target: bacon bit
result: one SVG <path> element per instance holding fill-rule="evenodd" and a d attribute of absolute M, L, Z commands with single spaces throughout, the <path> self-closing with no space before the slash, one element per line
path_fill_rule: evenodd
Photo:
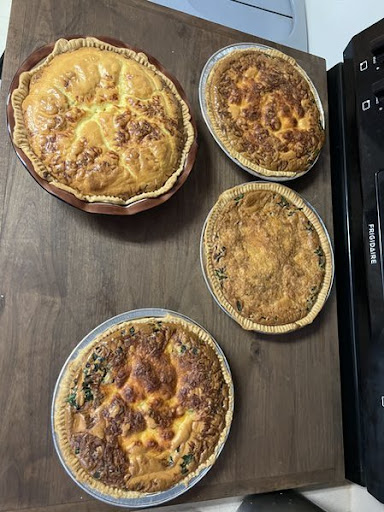
<path fill-rule="evenodd" d="M 47 153 L 54 153 L 57 149 L 57 139 L 56 135 L 51 135 L 46 137 L 46 142 L 44 146 L 44 151 Z"/>
<path fill-rule="evenodd" d="M 125 367 L 126 368 L 121 368 L 117 373 L 115 379 L 115 383 L 118 388 L 120 388 L 123 386 L 127 379 L 129 375 L 129 372 L 127 368 Z"/>
<path fill-rule="evenodd" d="M 123 397 L 128 403 L 135 402 L 137 396 L 135 392 L 130 386 L 126 386 L 123 390 L 122 395 Z"/>

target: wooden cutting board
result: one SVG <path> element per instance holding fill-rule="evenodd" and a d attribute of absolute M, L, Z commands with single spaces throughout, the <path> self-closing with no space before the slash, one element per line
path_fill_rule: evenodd
<path fill-rule="evenodd" d="M 62 468 L 54 451 L 50 429 L 50 409 L 52 392 L 60 369 L 71 350 L 85 334 L 107 318 L 128 310 L 143 307 L 165 307 L 190 316 L 210 331 L 225 351 L 233 372 L 235 388 L 235 414 L 231 434 L 221 456 L 209 474 L 179 501 L 193 501 L 321 483 L 334 483 L 343 480 L 343 464 L 338 344 L 335 288 L 323 310 L 312 325 L 292 334 L 276 337 L 247 333 L 219 309 L 205 286 L 199 263 L 199 240 L 205 217 L 221 192 L 230 187 L 250 180 L 251 176 L 231 162 L 217 146 L 203 122 L 198 103 L 198 84 L 201 70 L 208 57 L 222 46 L 241 41 L 265 42 L 248 35 L 139 0 L 65 0 L 13 0 L 1 94 L 2 121 L 0 143 L 0 406 L 2 414 L 0 425 L 0 510 L 102 511 L 108 507 L 91 499 L 76 486 Z M 67 34 L 108 35 L 148 51 L 179 79 L 192 105 L 199 131 L 199 149 L 194 169 L 184 186 L 164 205 L 132 217 L 122 218 L 85 214 L 52 197 L 36 184 L 17 159 L 6 131 L 4 112 L 7 91 L 14 73 L 25 58 L 36 48 Z M 328 140 L 318 163 L 306 176 L 289 183 L 318 210 L 332 236 L 332 214 L 329 145 Z M 282 48 L 306 70 L 318 89 L 327 115 L 326 69 L 324 60 L 298 51 Z"/>

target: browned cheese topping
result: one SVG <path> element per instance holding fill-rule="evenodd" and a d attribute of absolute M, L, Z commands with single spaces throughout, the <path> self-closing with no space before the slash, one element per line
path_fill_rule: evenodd
<path fill-rule="evenodd" d="M 51 62 L 32 77 L 28 94 L 22 105 L 24 120 L 30 145 L 35 155 L 45 166 L 44 178 L 50 181 L 56 181 L 73 189 L 84 196 L 112 196 L 126 200 L 138 194 L 159 189 L 178 168 L 185 140 L 181 107 L 178 101 L 158 74 L 135 60 L 114 52 L 95 48 L 85 47 L 55 56 Z"/>
<path fill-rule="evenodd" d="M 213 263 L 215 277 L 218 281 L 225 297 L 235 310 L 242 316 L 263 325 L 282 325 L 294 322 L 306 316 L 311 309 L 321 288 L 325 272 L 325 257 L 317 232 L 302 211 L 281 195 L 271 191 L 259 190 L 245 193 L 226 203 L 216 221 L 213 232 L 213 250 L 209 256 Z"/>
<path fill-rule="evenodd" d="M 213 71 L 213 86 L 210 100 L 213 104 L 212 112 L 215 117 L 219 130 L 229 142 L 230 147 L 250 162 L 270 171 L 301 172 L 307 170 L 316 158 L 324 142 L 324 133 L 320 120 L 320 113 L 308 83 L 294 66 L 286 60 L 253 50 L 248 52 L 236 52 L 217 64 Z"/>
<path fill-rule="evenodd" d="M 94 480 L 122 490 L 146 492 L 160 491 L 171 487 L 191 473 L 213 453 L 225 424 L 225 418 L 229 403 L 228 386 L 224 378 L 219 360 L 213 349 L 185 327 L 171 321 L 158 321 L 152 319 L 147 322 L 134 322 L 117 326 L 116 330 L 98 341 L 83 358 L 67 398 L 67 426 L 72 452 L 86 471 Z"/>

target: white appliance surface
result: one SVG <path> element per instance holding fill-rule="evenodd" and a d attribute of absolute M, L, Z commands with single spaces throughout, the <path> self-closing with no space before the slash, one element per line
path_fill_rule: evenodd
<path fill-rule="evenodd" d="M 185 12 L 189 14 L 221 24 L 251 34 L 308 52 L 307 28 L 305 10 L 305 0 L 150 0 L 155 3 Z"/>
<path fill-rule="evenodd" d="M 384 0 L 306 0 L 307 23 L 308 31 L 309 52 L 326 58 L 328 69 L 332 67 L 343 60 L 343 51 L 353 36 L 378 21 L 384 17 Z"/>

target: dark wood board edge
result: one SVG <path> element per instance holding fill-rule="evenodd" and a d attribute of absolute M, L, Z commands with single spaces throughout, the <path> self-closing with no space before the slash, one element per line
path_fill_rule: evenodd
<path fill-rule="evenodd" d="M 348 482 L 343 478 L 337 478 L 334 470 L 330 469 L 319 472 L 292 475 L 289 482 L 282 483 L 282 477 L 274 477 L 264 478 L 256 488 L 253 480 L 216 485 L 209 488 L 215 494 L 220 493 L 221 498 L 231 498 L 240 497 L 251 494 L 257 494 L 289 489 L 293 488 L 298 489 L 316 484 L 321 484 L 325 485 L 328 483 L 333 486 L 340 485 L 344 485 Z M 85 495 L 84 500 L 65 504 L 56 504 L 38 507 L 18 509 L 7 509 L 7 512 L 21 511 L 30 512 L 73 512 L 74 508 L 78 512 L 102 512 L 113 511 L 126 512 L 133 509 L 111 506 L 90 498 Z M 164 510 L 166 512 L 166 508 L 189 503 L 199 505 L 199 501 L 209 501 L 217 499 L 215 495 L 212 496 L 206 495 L 200 498 L 198 491 L 192 500 L 187 498 L 193 490 L 183 496 L 158 507 L 142 509 L 143 511 L 156 510 Z M 207 490 L 207 487 L 202 486 L 194 490 Z M 237 492 L 233 493 L 235 487 Z"/>

